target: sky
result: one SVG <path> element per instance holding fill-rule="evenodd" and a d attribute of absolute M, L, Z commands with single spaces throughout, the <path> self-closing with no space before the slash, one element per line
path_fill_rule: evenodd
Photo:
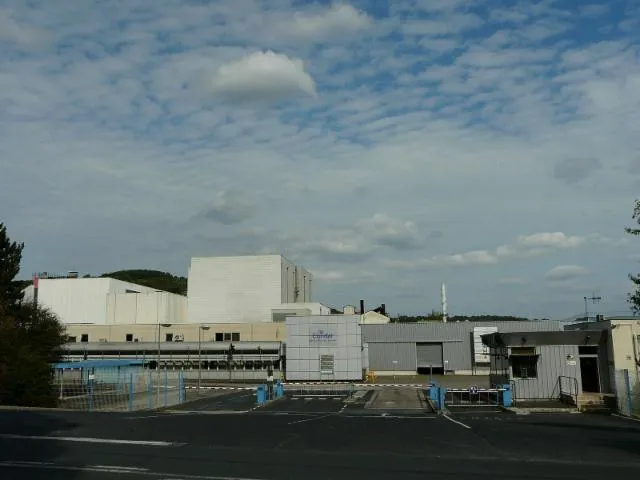
<path fill-rule="evenodd" d="M 584 297 L 601 296 L 599 304 L 588 303 L 589 312 L 627 314 L 626 293 L 633 287 L 626 275 L 640 271 L 640 240 L 626 234 L 640 186 L 640 1 L 365 0 L 338 3 L 285 0 L 129 0 L 45 1 L 3 0 L 0 4 L 0 217 L 11 237 L 25 243 L 21 278 L 29 278 L 35 271 L 99 273 L 130 268 L 153 268 L 186 276 L 191 256 L 279 253 L 312 271 L 315 281 L 314 300 L 336 307 L 364 300 L 371 308 L 385 302 L 390 313 L 422 313 L 440 309 L 440 284 L 447 283 L 449 314 L 496 314 L 564 318 L 584 312 Z"/>

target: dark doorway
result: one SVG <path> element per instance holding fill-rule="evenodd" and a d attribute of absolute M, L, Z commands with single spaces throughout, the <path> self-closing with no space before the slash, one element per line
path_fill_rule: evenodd
<path fill-rule="evenodd" d="M 586 392 L 600 393 L 600 386 L 598 364 L 598 357 L 580 357 L 580 362 L 582 386 L 582 390 Z"/>

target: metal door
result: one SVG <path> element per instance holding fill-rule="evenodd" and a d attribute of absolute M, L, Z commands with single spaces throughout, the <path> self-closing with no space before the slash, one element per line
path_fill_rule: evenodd
<path fill-rule="evenodd" d="M 416 346 L 417 368 L 429 368 L 430 366 L 434 368 L 443 368 L 443 348 L 442 343 L 417 343 Z"/>

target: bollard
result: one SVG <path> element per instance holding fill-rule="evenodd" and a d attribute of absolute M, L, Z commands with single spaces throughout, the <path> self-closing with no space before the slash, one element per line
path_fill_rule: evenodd
<path fill-rule="evenodd" d="M 510 384 L 504 384 L 499 387 L 504 389 L 503 394 L 503 406 L 506 407 L 511 407 L 512 405 L 512 393 Z"/>
<path fill-rule="evenodd" d="M 266 402 L 266 390 L 264 385 L 259 385 L 256 390 L 257 404 L 261 406 L 265 404 Z"/>
<path fill-rule="evenodd" d="M 444 410 L 446 407 L 445 403 L 446 393 L 446 388 L 444 387 L 439 387 L 438 389 L 439 403 L 438 401 L 439 406 L 439 410 Z"/>
<path fill-rule="evenodd" d="M 276 385 L 276 387 L 275 394 L 276 398 L 280 398 L 284 396 L 284 387 L 280 381 L 278 381 Z"/>

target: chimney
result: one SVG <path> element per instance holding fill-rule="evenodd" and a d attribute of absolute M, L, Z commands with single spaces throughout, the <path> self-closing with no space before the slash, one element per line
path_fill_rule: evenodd
<path fill-rule="evenodd" d="M 386 305 L 383 303 L 380 308 L 380 312 L 382 315 L 386 315 Z"/>
<path fill-rule="evenodd" d="M 364 300 L 360 300 L 360 314 L 363 315 L 365 313 L 364 308 Z"/>
<path fill-rule="evenodd" d="M 446 289 L 446 285 L 442 282 L 441 289 L 441 293 L 442 311 L 442 315 L 443 315 L 442 319 L 443 323 L 447 323 L 447 304 Z"/>

